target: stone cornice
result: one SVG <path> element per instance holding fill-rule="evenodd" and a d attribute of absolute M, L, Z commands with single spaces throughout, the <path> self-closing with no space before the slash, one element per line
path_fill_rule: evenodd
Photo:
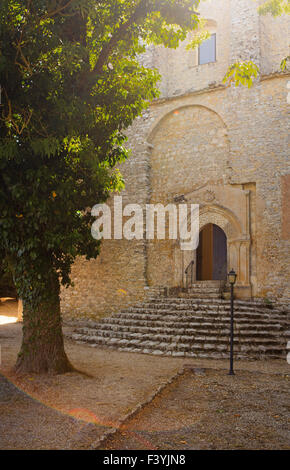
<path fill-rule="evenodd" d="M 172 101 L 189 97 L 217 91 L 225 90 L 229 87 L 227 85 L 219 84 L 214 86 L 210 86 L 194 91 L 186 92 L 183 94 L 172 96 L 164 97 L 156 99 L 151 102 L 150 106 L 158 105 L 162 104 L 166 102 Z M 290 77 L 290 72 L 278 72 L 280 71 L 269 74 L 261 75 L 259 81 L 255 83 L 257 83 L 268 80 L 273 80 L 271 79 Z"/>

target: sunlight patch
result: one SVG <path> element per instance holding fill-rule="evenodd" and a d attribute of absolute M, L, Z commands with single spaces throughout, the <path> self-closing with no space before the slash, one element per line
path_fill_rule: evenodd
<path fill-rule="evenodd" d="M 11 323 L 16 323 L 18 319 L 16 318 L 18 317 L 14 317 L 8 316 L 0 315 L 0 325 L 3 325 Z"/>

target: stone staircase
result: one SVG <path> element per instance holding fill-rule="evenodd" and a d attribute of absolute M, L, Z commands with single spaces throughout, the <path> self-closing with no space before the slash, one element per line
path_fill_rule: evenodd
<path fill-rule="evenodd" d="M 197 281 L 186 289 L 178 288 L 176 292 L 178 296 L 182 298 L 203 299 L 220 299 L 223 293 L 225 286 L 225 281 Z M 170 295 L 170 288 L 168 292 Z"/>
<path fill-rule="evenodd" d="M 68 335 L 71 339 L 94 346 L 103 346 L 124 351 L 169 356 L 179 356 L 201 358 L 229 358 L 230 308 L 230 302 L 221 298 L 223 287 L 221 283 L 214 281 L 209 281 L 205 283 L 196 283 L 187 289 L 173 290 L 165 290 L 163 295 L 150 297 L 145 301 L 102 320 L 97 323 L 89 320 L 74 328 L 73 332 Z M 260 300 L 235 300 L 235 339 L 234 343 L 235 357 L 239 359 L 271 359 L 282 358 L 286 360 L 287 342 L 289 338 L 289 312 L 282 306 L 267 304 Z"/>

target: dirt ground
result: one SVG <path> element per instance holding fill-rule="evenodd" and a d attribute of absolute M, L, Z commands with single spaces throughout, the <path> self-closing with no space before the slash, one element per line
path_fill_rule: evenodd
<path fill-rule="evenodd" d="M 204 376 L 195 375 L 193 379 L 188 372 L 158 395 L 153 403 L 160 403 L 160 407 L 148 404 L 135 418 L 141 420 L 138 431 L 148 433 L 154 448 L 180 448 L 210 446 L 223 446 L 216 436 L 225 428 L 224 446 L 237 445 L 229 433 L 235 431 L 230 426 L 233 422 L 244 429 L 248 427 L 248 441 L 244 432 L 240 445 L 247 447 L 253 442 L 258 446 L 267 443 L 277 448 L 287 447 L 286 416 L 290 406 L 286 390 L 289 383 L 290 367 L 286 361 L 252 362 L 236 361 L 236 370 L 241 372 L 233 378 L 226 375 L 228 361 L 202 360 L 163 357 L 129 353 L 77 344 L 71 341 L 65 341 L 67 354 L 75 367 L 84 373 L 71 373 L 57 376 L 15 375 L 13 369 L 20 346 L 22 325 L 18 323 L 1 324 L 1 318 L 8 316 L 2 304 L 0 308 L 0 340 L 1 354 L 0 377 L 0 449 L 84 449 L 95 448 L 104 432 L 117 428 L 128 415 L 147 401 L 187 364 L 193 367 L 215 369 Z M 118 433 L 111 445 L 120 448 L 135 448 L 136 443 L 119 440 Z M 150 433 L 155 431 L 154 422 L 147 419 L 146 411 L 161 427 L 161 440 L 154 440 Z M 251 440 L 251 426 L 258 415 L 260 439 Z M 167 410 L 166 396 L 176 390 L 177 395 Z M 170 436 L 174 429 L 180 429 L 182 437 L 164 439 L 163 435 Z M 210 434 L 211 424 L 197 427 L 208 421 L 216 426 L 215 438 Z M 148 448 L 146 438 L 144 442 L 136 448 Z M 154 407 L 161 414 L 152 415 Z M 183 430 L 195 426 L 188 434 Z M 195 440 L 189 439 L 189 435 L 199 436 Z M 179 396 L 178 387 L 184 395 Z M 137 425 L 132 421 L 132 430 Z M 242 413 L 240 404 L 241 399 L 243 404 Z M 202 419 L 192 418 L 200 415 Z M 233 416 L 241 413 L 240 418 Z"/>
<path fill-rule="evenodd" d="M 201 369 L 196 373 L 188 371 L 165 389 L 149 404 L 132 419 L 128 420 L 124 426 L 113 436 L 105 441 L 101 449 L 108 450 L 172 449 L 179 450 L 230 450 L 247 449 L 282 450 L 290 448 L 290 412 L 289 385 L 290 375 L 278 374 L 266 374 L 258 372 L 239 370 L 234 378 L 226 374 L 227 370 Z"/>

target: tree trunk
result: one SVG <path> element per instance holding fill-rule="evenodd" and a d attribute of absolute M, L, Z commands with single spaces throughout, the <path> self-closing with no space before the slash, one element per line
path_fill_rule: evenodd
<path fill-rule="evenodd" d="M 39 374 L 44 373 L 59 374 L 74 370 L 68 359 L 64 350 L 64 345 L 61 322 L 59 291 L 59 283 L 53 272 L 45 293 L 37 292 L 31 292 L 31 296 L 27 298 L 23 297 L 23 336 L 21 349 L 16 364 L 16 371 L 20 373 L 35 373 Z"/>

